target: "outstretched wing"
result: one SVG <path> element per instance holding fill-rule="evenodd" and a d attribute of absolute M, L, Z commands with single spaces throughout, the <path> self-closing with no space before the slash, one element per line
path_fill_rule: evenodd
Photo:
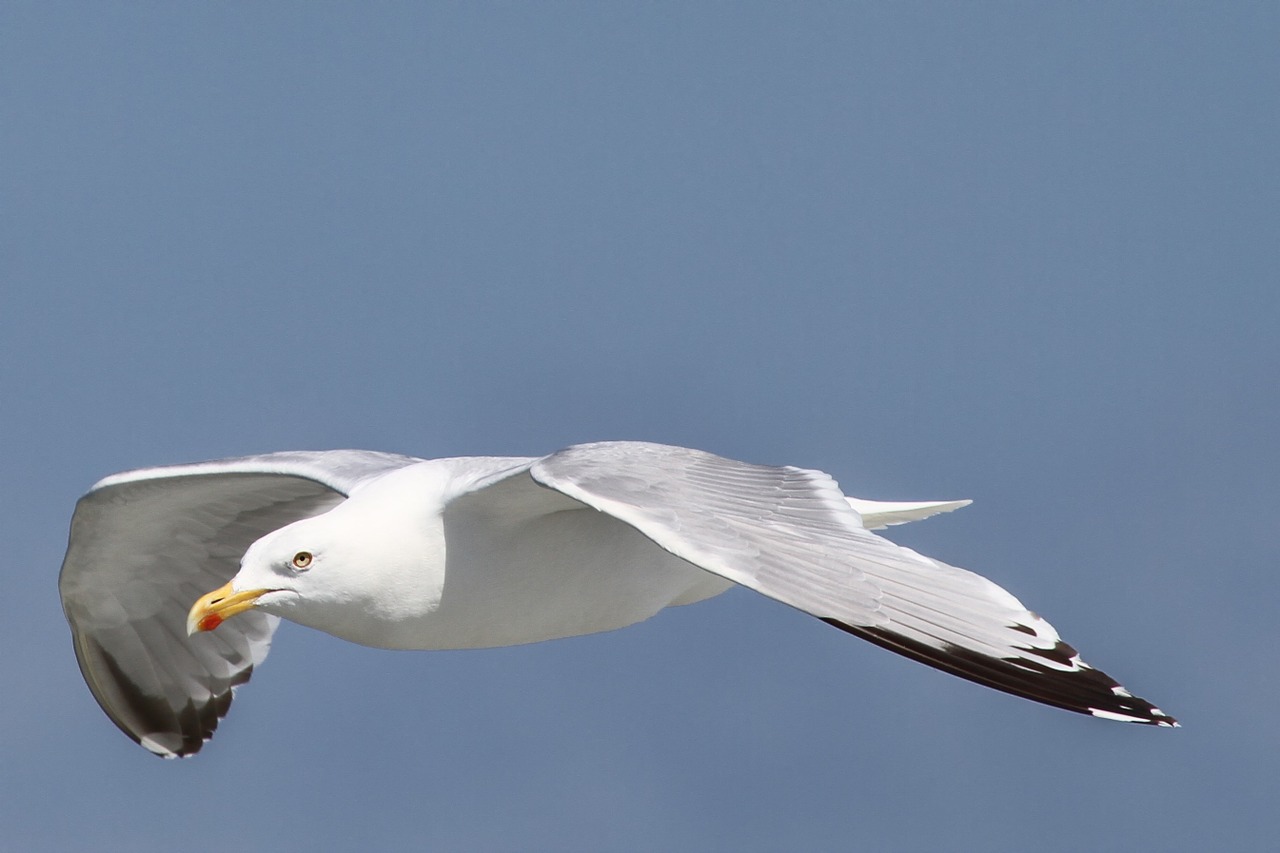
<path fill-rule="evenodd" d="M 670 552 L 702 568 L 805 611 L 852 634 L 961 677 L 1043 703 L 1104 718 L 1169 726 L 1176 721 L 1084 662 L 1044 619 L 1029 611 L 1010 593 L 979 575 L 928 558 L 868 532 L 831 477 L 819 471 L 745 464 L 695 450 L 644 443 L 608 442 L 571 447 L 538 461 L 529 472 L 537 481 L 630 524 Z"/>
<path fill-rule="evenodd" d="M 77 504 L 58 584 L 82 674 L 101 707 L 123 732 L 153 753 L 169 758 L 197 753 L 229 708 L 234 687 L 248 680 L 254 666 L 265 659 L 277 618 L 249 611 L 216 631 L 186 636 L 186 613 L 198 596 L 227 582 L 236 572 L 246 547 L 267 532 L 334 506 L 363 481 L 418 460 L 400 455 L 359 451 L 283 452 L 279 453 L 125 472 L 101 480 Z"/>

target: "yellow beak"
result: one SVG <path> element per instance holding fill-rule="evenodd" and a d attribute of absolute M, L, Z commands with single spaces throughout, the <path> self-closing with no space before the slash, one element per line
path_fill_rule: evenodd
<path fill-rule="evenodd" d="M 271 590 L 259 589 L 236 592 L 232 591 L 232 585 L 229 583 L 203 596 L 196 601 L 189 612 L 187 622 L 187 632 L 190 637 L 199 632 L 210 631 L 217 628 L 224 620 L 254 607 L 258 598 Z"/>

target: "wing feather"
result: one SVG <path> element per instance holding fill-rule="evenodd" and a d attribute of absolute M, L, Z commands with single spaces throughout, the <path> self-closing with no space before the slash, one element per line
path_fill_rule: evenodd
<path fill-rule="evenodd" d="M 211 735 L 230 706 L 233 689 L 248 680 L 254 667 L 265 659 L 278 619 L 262 613 L 246 612 L 217 631 L 187 637 L 185 627 L 186 611 L 200 595 L 225 583 L 236 573 L 244 549 L 263 534 L 296 520 L 326 511 L 363 483 L 385 472 L 419 460 L 409 457 L 360 450 L 281 453 L 124 472 L 101 480 L 77 504 L 58 585 L 78 661 L 87 685 L 105 712 L 125 734 L 154 753 L 167 757 L 193 755 Z"/>
<path fill-rule="evenodd" d="M 702 568 L 805 611 L 845 631 L 960 677 L 1040 702 L 1095 716 L 1168 726 L 1175 720 L 1084 662 L 1048 622 L 1026 609 L 1011 593 L 979 575 L 924 556 L 870 533 L 831 477 L 819 471 L 745 464 L 700 451 L 638 442 L 605 442 L 568 448 L 534 463 L 530 472 L 536 481 L 630 524 L 670 552 Z"/>

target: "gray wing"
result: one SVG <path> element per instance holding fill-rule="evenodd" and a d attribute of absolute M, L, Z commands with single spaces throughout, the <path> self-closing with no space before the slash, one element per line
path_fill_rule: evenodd
<path fill-rule="evenodd" d="M 230 706 L 233 688 L 249 679 L 253 667 L 265 658 L 278 619 L 259 612 L 248 611 L 217 630 L 187 637 L 185 623 L 187 611 L 199 596 L 226 583 L 236 572 L 246 547 L 267 532 L 334 506 L 364 480 L 420 460 L 364 450 L 280 453 L 125 472 L 101 480 L 77 504 L 59 580 L 60 593 L 82 675 L 101 707 L 124 733 L 152 752 L 165 757 L 193 755 L 212 734 Z"/>
<path fill-rule="evenodd" d="M 963 678 L 1043 703 L 1104 718 L 1172 726 L 1175 720 L 1084 662 L 1046 621 L 1028 610 L 1010 593 L 979 575 L 933 560 L 869 532 L 830 476 L 818 471 L 744 464 L 695 450 L 643 443 L 607 442 L 572 447 L 542 459 L 530 469 L 535 480 L 630 524 L 665 549 L 699 567 L 805 611 L 852 634 Z"/>

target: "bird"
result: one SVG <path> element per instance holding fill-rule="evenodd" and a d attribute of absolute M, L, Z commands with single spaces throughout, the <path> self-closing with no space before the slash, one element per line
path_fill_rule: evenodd
<path fill-rule="evenodd" d="M 507 646 L 613 630 L 645 620 L 666 607 L 701 602 L 738 584 L 794 607 L 856 637 L 976 683 L 1052 706 L 1109 720 L 1173 727 L 1176 720 L 1082 660 L 1050 624 L 993 581 L 902 547 L 872 531 L 964 507 L 971 501 L 884 502 L 845 496 L 832 476 L 817 470 L 740 462 L 699 450 L 633 440 L 576 444 L 542 457 L 459 457 L 430 459 L 366 450 L 289 451 L 127 471 L 101 479 L 77 503 L 58 581 L 81 675 L 106 715 L 134 742 L 162 758 L 194 756 L 213 735 L 237 691 L 264 660 L 281 617 L 368 647 L 434 650 Z"/>

